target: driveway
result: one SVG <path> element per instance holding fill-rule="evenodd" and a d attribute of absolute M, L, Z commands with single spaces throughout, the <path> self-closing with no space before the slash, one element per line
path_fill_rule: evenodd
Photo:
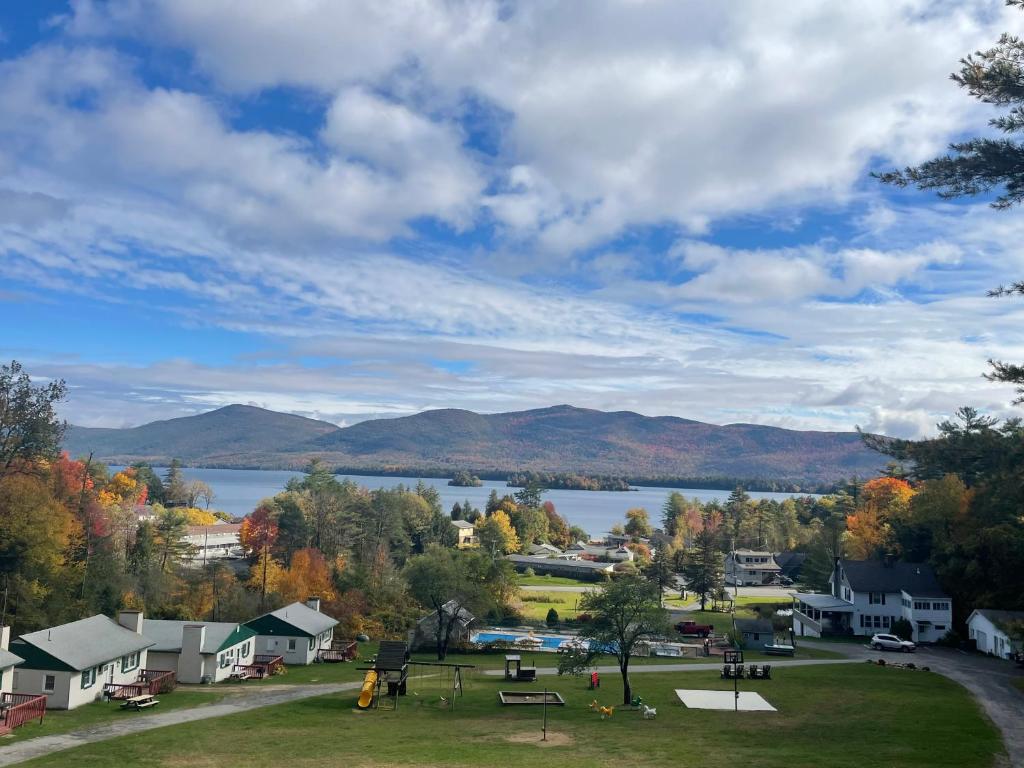
<path fill-rule="evenodd" d="M 941 647 L 928 646 L 920 648 L 914 655 L 872 650 L 865 645 L 850 643 L 823 643 L 800 639 L 799 644 L 843 653 L 857 660 L 881 658 L 900 662 L 913 661 L 916 665 L 925 666 L 959 683 L 969 690 L 1002 734 L 1009 757 L 1009 766 L 1024 766 L 1024 694 L 1012 685 L 1012 680 L 1024 677 L 1024 673 L 1010 662 L 976 654 L 970 654 Z"/>

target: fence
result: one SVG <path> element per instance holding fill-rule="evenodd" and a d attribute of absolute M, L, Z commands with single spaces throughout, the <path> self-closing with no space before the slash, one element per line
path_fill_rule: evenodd
<path fill-rule="evenodd" d="M 31 720 L 37 718 L 41 724 L 46 711 L 46 695 L 3 693 L 0 697 L 0 732 L 9 732 Z"/>

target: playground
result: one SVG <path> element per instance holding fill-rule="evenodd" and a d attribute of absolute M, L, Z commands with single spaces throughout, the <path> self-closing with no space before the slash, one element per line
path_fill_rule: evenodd
<path fill-rule="evenodd" d="M 106 766 L 117 764 L 156 766 L 217 766 L 354 764 L 366 768 L 389 766 L 465 766 L 508 763 L 533 768 L 550 768 L 552 760 L 599 766 L 619 766 L 641 760 L 645 766 L 678 766 L 682 748 L 687 760 L 717 765 L 739 760 L 768 768 L 823 765 L 857 768 L 866 764 L 913 766 L 993 766 L 1000 738 L 964 689 L 940 675 L 889 670 L 865 663 L 777 668 L 769 680 L 742 680 L 741 691 L 761 694 L 777 712 L 736 712 L 686 708 L 676 690 L 718 691 L 731 697 L 734 681 L 721 679 L 720 671 L 633 672 L 633 690 L 643 700 L 637 707 L 622 707 L 619 675 L 602 672 L 599 689 L 592 689 L 590 677 L 545 676 L 536 682 L 510 682 L 503 675 L 503 655 L 478 668 L 462 670 L 462 692 L 454 709 L 449 707 L 454 671 L 410 664 L 397 709 L 392 708 L 383 682 L 380 707 L 357 707 L 364 671 L 348 691 L 200 722 L 168 727 L 60 753 L 26 764 L 32 766 Z M 506 706 L 499 701 L 500 690 L 542 696 L 545 686 L 564 700 L 564 706 Z M 544 709 L 548 720 L 548 741 L 541 741 Z M 644 719 L 644 706 L 656 710 L 656 718 Z M 371 667 L 368 659 L 346 667 Z"/>

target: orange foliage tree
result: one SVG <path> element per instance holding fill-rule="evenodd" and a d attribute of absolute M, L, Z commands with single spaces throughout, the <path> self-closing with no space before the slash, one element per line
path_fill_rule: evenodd
<path fill-rule="evenodd" d="M 879 477 L 871 480 L 864 484 L 859 497 L 856 511 L 847 517 L 847 530 L 846 551 L 853 559 L 869 559 L 881 557 L 888 554 L 899 554 L 899 546 L 894 530 L 894 523 L 906 519 L 915 490 L 904 480 L 892 477 Z"/>

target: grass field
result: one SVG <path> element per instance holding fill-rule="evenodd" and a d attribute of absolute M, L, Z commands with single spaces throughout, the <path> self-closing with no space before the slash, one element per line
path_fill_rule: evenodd
<path fill-rule="evenodd" d="M 108 768 L 113 765 L 171 768 L 256 767 L 322 768 L 339 764 L 356 768 L 507 765 L 540 768 L 565 765 L 620 766 L 747 765 L 769 768 L 896 766 L 903 768 L 947 766 L 987 768 L 1001 748 L 998 734 L 963 688 L 940 676 L 860 665 L 779 669 L 773 681 L 740 683 L 744 690 L 759 690 L 779 711 L 775 713 L 742 713 L 687 710 L 675 700 L 674 687 L 729 689 L 714 673 L 636 674 L 633 689 L 658 710 L 657 720 L 643 721 L 636 712 L 618 709 L 611 718 L 603 721 L 587 707 L 594 696 L 581 678 L 553 678 L 546 682 L 568 700 L 566 708 L 549 707 L 549 745 L 540 747 L 541 710 L 537 707 L 500 707 L 495 693 L 507 685 L 499 680 L 475 675 L 453 713 L 439 706 L 441 686 L 437 679 L 416 679 L 397 711 L 361 711 L 354 709 L 355 693 L 326 696 L 208 721 L 175 726 L 81 747 L 24 764 L 37 767 Z M 604 704 L 617 704 L 622 695 L 614 676 L 606 676 L 596 697 Z"/>
<path fill-rule="evenodd" d="M 70 711 L 48 710 L 41 725 L 33 721 L 13 731 L 13 733 L 0 739 L 0 751 L 3 745 L 36 737 L 57 734 L 104 724 L 118 719 L 135 718 L 144 718 L 154 713 L 194 707 L 219 702 L 224 694 L 211 687 L 195 688 L 195 690 L 177 689 L 173 692 L 157 696 L 160 702 L 158 706 L 139 712 L 129 712 L 121 710 L 118 702 L 97 702 Z"/>
<path fill-rule="evenodd" d="M 523 600 L 522 609 L 522 614 L 525 619 L 533 621 L 545 621 L 549 608 L 555 608 L 561 620 L 575 619 L 577 612 L 576 607 L 582 597 L 582 593 L 564 592 L 523 591 L 519 597 Z"/>
<path fill-rule="evenodd" d="M 1017 677 L 1019 678 L 1014 678 L 1011 682 L 1017 689 L 1024 693 L 1024 677 Z"/>

